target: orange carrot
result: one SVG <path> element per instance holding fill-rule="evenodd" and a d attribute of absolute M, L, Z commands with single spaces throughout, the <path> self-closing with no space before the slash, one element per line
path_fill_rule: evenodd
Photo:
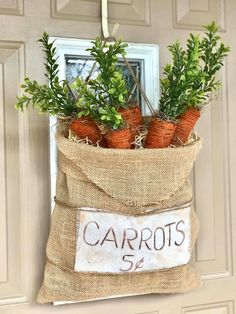
<path fill-rule="evenodd" d="M 145 148 L 163 148 L 168 147 L 175 131 L 176 126 L 174 123 L 167 121 L 159 119 L 153 118 L 150 123 L 148 131 L 147 138 L 146 136 Z"/>
<path fill-rule="evenodd" d="M 132 138 L 131 133 L 129 128 L 121 128 L 123 129 L 113 130 L 109 130 L 105 135 L 105 137 L 108 149 L 109 148 L 120 148 L 127 149 L 131 148 Z"/>
<path fill-rule="evenodd" d="M 137 105 L 127 108 L 119 108 L 118 111 L 122 116 L 123 118 L 127 123 L 130 127 L 131 132 L 132 136 L 132 142 L 134 141 L 135 137 L 138 133 L 138 129 L 142 124 L 143 120 L 142 122 L 141 110 L 139 106 Z"/>
<path fill-rule="evenodd" d="M 87 137 L 93 144 L 95 144 L 99 141 L 101 140 L 101 132 L 95 121 L 88 117 L 80 117 L 82 118 L 75 119 L 71 122 L 70 127 L 70 128 L 79 138 L 83 139 Z"/>
<path fill-rule="evenodd" d="M 171 142 L 173 144 L 178 146 L 179 145 L 186 143 L 197 121 L 200 117 L 201 113 L 200 111 L 193 107 L 190 107 L 186 112 L 179 117 L 175 133 Z"/>

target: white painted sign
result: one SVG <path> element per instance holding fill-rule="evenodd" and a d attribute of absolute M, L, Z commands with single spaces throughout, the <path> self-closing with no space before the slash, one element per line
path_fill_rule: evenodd
<path fill-rule="evenodd" d="M 191 256 L 190 248 L 191 236 L 190 211 L 190 206 L 183 208 L 164 212 L 157 214 L 134 217 L 111 213 L 100 210 L 88 208 L 79 209 L 77 225 L 77 241 L 75 267 L 75 271 L 81 272 L 120 273 L 150 271 L 174 267 L 188 263 Z"/>

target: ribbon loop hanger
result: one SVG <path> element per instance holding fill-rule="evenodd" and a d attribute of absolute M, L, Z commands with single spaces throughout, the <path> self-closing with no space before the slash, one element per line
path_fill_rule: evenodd
<path fill-rule="evenodd" d="M 117 23 L 114 24 L 111 34 L 109 31 L 108 18 L 108 0 L 101 0 L 101 12 L 102 28 L 102 32 L 104 39 L 108 40 L 111 39 L 111 40 L 114 39 L 117 33 L 119 26 L 119 24 Z"/>

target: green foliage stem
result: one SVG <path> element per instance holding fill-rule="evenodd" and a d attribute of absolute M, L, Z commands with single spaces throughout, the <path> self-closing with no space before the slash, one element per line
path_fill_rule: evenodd
<path fill-rule="evenodd" d="M 53 45 L 55 43 L 49 41 L 49 35 L 44 31 L 42 38 L 38 40 L 42 44 L 45 55 L 45 63 L 44 63 L 46 71 L 45 75 L 49 81 L 49 86 L 45 85 L 41 85 L 34 80 L 32 82 L 29 78 L 25 78 L 24 83 L 20 86 L 24 91 L 23 95 L 17 98 L 16 108 L 22 110 L 27 109 L 31 105 L 37 108 L 40 112 L 44 112 L 53 115 L 62 115 L 67 116 L 71 114 L 76 111 L 75 100 L 66 81 L 59 82 L 57 58 L 55 57 L 56 49 Z"/>
<path fill-rule="evenodd" d="M 121 71 L 116 68 L 116 64 L 118 60 L 118 55 L 121 54 L 125 55 L 125 49 L 127 45 L 119 41 L 109 44 L 103 41 L 99 38 L 92 42 L 93 46 L 86 50 L 90 51 L 90 55 L 94 57 L 99 66 L 99 74 L 95 79 L 91 79 L 87 82 L 85 82 L 79 77 L 71 86 L 75 89 L 79 96 L 77 100 L 76 105 L 79 109 L 78 117 L 90 115 L 98 122 L 101 123 L 109 128 L 118 129 L 124 125 L 124 121 L 121 115 L 117 110 L 118 108 L 127 106 L 126 102 L 126 98 L 128 95 L 128 91 Z"/>
<path fill-rule="evenodd" d="M 231 50 L 222 43 L 219 43 L 220 37 L 216 34 L 218 29 L 214 21 L 209 25 L 205 26 L 205 37 L 201 40 L 198 35 L 191 34 L 187 41 L 187 49 L 185 50 L 181 47 L 178 41 L 169 47 L 169 50 L 172 56 L 172 64 L 167 64 L 164 68 L 164 77 L 161 81 L 161 94 L 159 110 L 162 117 L 174 121 L 178 118 L 177 117 L 186 111 L 188 107 L 193 106 L 200 110 L 209 99 L 212 93 L 219 88 L 220 82 L 216 80 L 215 74 L 220 70 L 223 65 L 223 60 Z"/>
<path fill-rule="evenodd" d="M 93 118 L 98 122 L 106 125 L 108 128 L 117 129 L 122 126 L 123 126 L 124 122 L 122 116 L 117 112 L 116 108 L 109 105 L 107 101 L 107 96 L 100 89 L 99 83 L 95 80 L 91 80 L 90 84 L 86 84 L 81 78 L 77 78 L 75 82 L 73 83 L 72 87 L 78 92 L 79 96 L 76 105 L 80 110 L 77 116 L 79 117 L 83 116 L 87 116 L 89 115 Z"/>
<path fill-rule="evenodd" d="M 101 38 L 96 38 L 96 40 L 92 42 L 93 44 L 92 48 L 87 49 L 97 62 L 99 66 L 100 73 L 96 80 L 96 87 L 92 81 L 91 86 L 98 90 L 100 89 L 108 95 L 108 99 L 107 100 L 110 105 L 116 108 L 123 107 L 127 107 L 127 100 L 128 92 L 125 81 L 123 78 L 122 71 L 116 67 L 117 62 L 119 54 L 125 55 L 125 49 L 128 45 L 120 40 L 116 41 L 112 44 L 104 42 Z"/>
<path fill-rule="evenodd" d="M 203 27 L 206 29 L 205 36 L 201 42 L 202 54 L 201 58 L 203 62 L 204 66 L 203 71 L 205 74 L 205 80 L 202 84 L 198 85 L 195 84 L 193 88 L 196 90 L 202 90 L 205 94 L 200 104 L 206 102 L 210 96 L 210 94 L 218 89 L 221 83 L 216 80 L 216 73 L 221 69 L 223 65 L 223 61 L 228 54 L 230 48 L 226 46 L 222 43 L 219 43 L 220 38 L 217 34 L 218 28 L 215 22 L 211 22 L 213 23 Z"/>

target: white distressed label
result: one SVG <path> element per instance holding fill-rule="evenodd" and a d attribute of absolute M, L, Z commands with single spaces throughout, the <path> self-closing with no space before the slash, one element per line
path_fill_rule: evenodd
<path fill-rule="evenodd" d="M 83 208 L 78 212 L 77 235 L 77 242 L 75 266 L 75 271 L 82 272 L 119 273 L 149 271 L 169 268 L 189 263 L 191 255 L 190 248 L 191 237 L 190 216 L 190 206 L 176 210 L 168 211 L 152 215 L 139 216 L 137 217 L 99 211 L 95 209 Z"/>

